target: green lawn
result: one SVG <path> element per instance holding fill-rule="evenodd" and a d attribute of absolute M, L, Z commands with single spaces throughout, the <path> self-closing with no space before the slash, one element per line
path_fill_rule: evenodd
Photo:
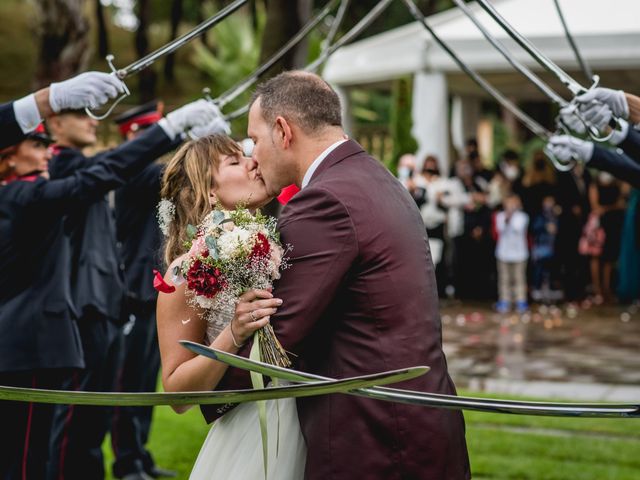
<path fill-rule="evenodd" d="M 589 419 L 522 416 L 465 412 L 467 428 L 467 439 L 474 479 L 520 480 L 640 480 L 640 420 L 618 419 Z M 183 415 L 177 415 L 167 407 L 161 407 L 156 410 L 150 447 L 159 464 L 180 471 L 179 479 L 186 479 L 208 429 L 198 410 L 194 409 Z M 472 392 L 460 392 L 465 395 L 486 396 Z M 109 466 L 111 459 L 109 449 L 105 448 Z"/>

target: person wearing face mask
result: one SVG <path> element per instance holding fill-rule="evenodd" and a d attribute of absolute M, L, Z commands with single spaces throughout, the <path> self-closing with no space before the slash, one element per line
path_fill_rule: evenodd
<path fill-rule="evenodd" d="M 619 256 L 622 227 L 624 216 L 624 201 L 621 184 L 610 174 L 606 172 L 600 172 L 597 176 L 595 182 L 589 186 L 589 198 L 592 210 L 591 215 L 598 223 L 604 234 L 604 241 L 602 245 L 601 253 L 592 255 L 590 259 L 591 277 L 593 292 L 593 304 L 599 305 L 606 301 L 610 301 L 612 293 L 611 286 L 613 274 L 613 267 Z"/>
<path fill-rule="evenodd" d="M 557 192 L 557 181 L 554 168 L 545 156 L 543 150 L 536 150 L 525 171 L 522 181 L 522 191 L 521 196 L 524 210 L 531 218 L 535 218 L 541 211 L 544 197 L 555 196 Z"/>

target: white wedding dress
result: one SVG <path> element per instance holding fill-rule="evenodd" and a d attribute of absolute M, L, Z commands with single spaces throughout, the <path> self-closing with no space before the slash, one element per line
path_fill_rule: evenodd
<path fill-rule="evenodd" d="M 253 402 L 241 404 L 213 423 L 200 451 L 190 476 L 190 480 L 264 480 L 263 450 L 257 404 Z M 306 447 L 299 424 L 295 399 L 288 398 L 275 401 L 267 401 L 266 410 L 268 441 L 268 470 L 266 478 L 270 480 L 301 480 L 304 476 L 306 457 Z M 219 312 L 207 319 L 207 339 L 209 343 L 214 339 L 232 318 L 233 312 Z"/>

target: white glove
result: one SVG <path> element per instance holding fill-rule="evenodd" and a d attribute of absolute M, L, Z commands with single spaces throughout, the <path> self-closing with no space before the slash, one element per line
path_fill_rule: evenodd
<path fill-rule="evenodd" d="M 92 72 L 84 73 L 70 79 L 57 83 L 52 83 L 49 88 L 49 103 L 53 111 L 57 113 L 64 109 L 78 110 L 86 107 L 91 108 L 96 108 L 107 102 L 109 98 L 114 98 L 120 93 L 124 93 L 125 89 L 123 82 L 114 75 L 101 72 Z"/>
<path fill-rule="evenodd" d="M 172 139 L 193 127 L 200 126 L 204 126 L 212 122 L 217 118 L 223 117 L 220 110 L 212 103 L 204 99 L 200 99 L 183 106 L 168 114 L 158 122 L 168 136 Z"/>
<path fill-rule="evenodd" d="M 592 142 L 586 141 L 567 135 L 553 135 L 549 140 L 545 148 L 559 160 L 563 162 L 568 162 L 573 159 L 577 159 L 586 163 L 590 161 L 593 154 L 594 146 Z"/>
<path fill-rule="evenodd" d="M 615 116 L 626 119 L 629 115 L 629 107 L 624 92 L 621 90 L 616 90 L 600 87 L 591 90 L 575 98 L 579 104 L 585 104 L 585 108 L 595 100 L 608 106 Z"/>
<path fill-rule="evenodd" d="M 217 117 L 212 121 L 205 125 L 200 125 L 192 127 L 189 131 L 189 136 L 194 139 L 198 139 L 207 136 L 215 134 L 224 134 L 229 135 L 231 131 L 229 124 L 221 117 Z"/>
<path fill-rule="evenodd" d="M 246 157 L 252 157 L 253 149 L 254 151 L 255 144 L 251 138 L 246 138 L 239 142 L 241 146 L 243 151 L 243 155 Z"/>
<path fill-rule="evenodd" d="M 577 105 L 572 105 L 570 104 L 560 109 L 559 113 L 562 123 L 573 132 L 581 135 L 586 133 L 586 128 L 584 124 L 578 117 L 575 113 L 577 109 Z"/>

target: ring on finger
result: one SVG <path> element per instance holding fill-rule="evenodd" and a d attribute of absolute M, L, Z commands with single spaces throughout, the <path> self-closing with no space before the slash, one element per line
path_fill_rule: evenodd
<path fill-rule="evenodd" d="M 250 314 L 249 314 L 253 322 L 257 321 L 258 320 L 255 315 L 255 311 L 251 311 Z"/>

